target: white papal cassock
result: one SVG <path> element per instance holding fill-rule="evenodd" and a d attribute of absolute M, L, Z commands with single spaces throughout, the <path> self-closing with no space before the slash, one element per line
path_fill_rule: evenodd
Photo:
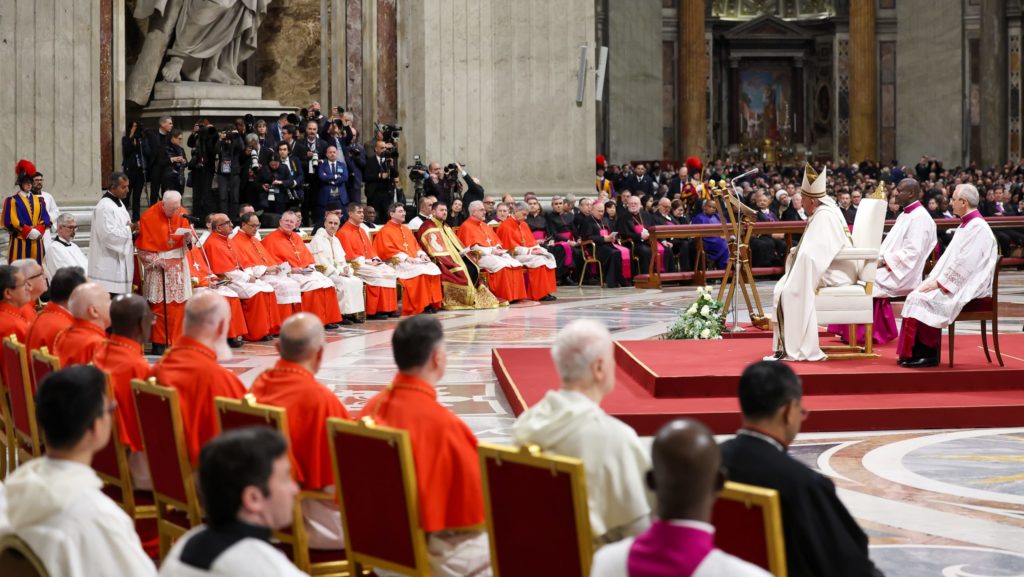
<path fill-rule="evenodd" d="M 786 360 L 809 361 L 823 360 L 826 356 L 820 348 L 818 340 L 818 323 L 814 300 L 816 288 L 844 286 L 855 283 L 858 277 L 856 262 L 847 260 L 834 261 L 841 249 L 853 247 L 844 216 L 832 198 L 826 196 L 810 218 L 800 242 L 787 259 L 785 275 L 777 282 L 773 295 L 774 311 L 773 324 L 775 351 L 784 351 Z"/>
<path fill-rule="evenodd" d="M 588 397 L 576 391 L 558 390 L 548 392 L 542 400 L 518 417 L 513 426 L 513 435 L 519 444 L 534 443 L 546 451 L 581 459 L 585 470 L 591 531 L 596 544 L 610 543 L 640 533 L 648 527 L 651 508 L 651 498 L 645 484 L 645 476 L 651 465 L 648 450 L 644 449 L 635 431 L 623 422 L 610 416 Z"/>
<path fill-rule="evenodd" d="M 123 510 L 101 491 L 103 483 L 90 466 L 71 461 L 43 456 L 24 463 L 6 479 L 10 529 L 25 541 L 41 560 L 51 577 L 88 577 L 100 575 L 156 576 L 156 568 L 143 549 L 132 520 Z"/>
<path fill-rule="evenodd" d="M 131 227 L 131 217 L 121 200 L 106 192 L 95 208 L 90 227 L 90 239 L 87 275 L 90 280 L 99 283 L 111 294 L 127 294 L 131 292 L 134 272 L 134 248 Z"/>
<path fill-rule="evenodd" d="M 963 222 L 943 254 L 927 278 L 938 282 L 940 289 L 925 292 L 913 291 L 907 296 L 901 317 L 918 319 L 921 323 L 937 328 L 945 328 L 951 323 L 970 300 L 991 296 L 993 274 L 998 258 L 998 246 L 990 227 L 976 209 L 963 217 Z"/>
<path fill-rule="evenodd" d="M 199 534 L 209 531 L 203 524 L 191 530 L 177 541 L 163 562 L 159 575 L 163 577 L 234 577 L 238 576 L 255 577 L 304 577 L 308 574 L 302 572 L 280 551 L 268 542 L 271 531 L 246 525 L 237 524 L 218 532 L 216 536 Z M 182 552 L 197 535 L 201 538 L 209 538 L 210 543 L 221 543 L 219 547 L 204 547 L 202 552 L 193 554 L 194 558 L 187 560 L 204 565 L 210 565 L 205 569 L 201 569 L 182 560 Z M 225 543 L 228 547 L 221 550 Z"/>
<path fill-rule="evenodd" d="M 348 265 L 345 252 L 336 236 L 328 234 L 325 228 L 320 228 L 314 236 L 308 247 L 317 263 L 325 268 L 324 273 L 335 285 L 342 314 L 347 315 L 365 312 L 365 303 L 363 291 L 364 285 L 363 280 L 353 274 L 352 267 Z"/>
<path fill-rule="evenodd" d="M 47 279 L 52 280 L 53 276 L 59 268 L 72 267 L 81 267 L 83 272 L 88 270 L 88 260 L 80 248 L 75 243 L 66 241 L 58 236 L 54 238 L 53 242 L 47 247 L 45 256 L 43 262 L 43 266 Z"/>
<path fill-rule="evenodd" d="M 915 201 L 909 205 L 899 214 L 893 227 L 883 241 L 880 250 L 880 257 L 886 266 L 879 266 L 876 274 L 874 297 L 895 297 L 907 295 L 921 283 L 925 265 L 935 246 L 937 237 L 934 219 L 922 205 L 920 201 Z"/>

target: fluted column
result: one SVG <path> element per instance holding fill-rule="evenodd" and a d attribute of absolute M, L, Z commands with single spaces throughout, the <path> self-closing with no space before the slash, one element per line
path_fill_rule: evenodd
<path fill-rule="evenodd" d="M 679 115 L 680 134 L 678 150 L 680 158 L 691 156 L 704 157 L 707 139 L 706 128 L 706 77 L 708 66 L 705 50 L 705 0 L 681 0 L 678 11 L 679 49 Z"/>
<path fill-rule="evenodd" d="M 1007 159 L 1007 78 L 1008 74 L 1007 51 L 1006 0 L 981 0 L 981 33 L 979 43 L 979 53 L 980 117 L 980 156 L 984 166 L 1002 165 Z"/>
<path fill-rule="evenodd" d="M 851 0 L 849 28 L 850 64 L 849 90 L 850 94 L 850 160 L 855 163 L 866 159 L 878 161 L 878 84 L 875 0 Z"/>

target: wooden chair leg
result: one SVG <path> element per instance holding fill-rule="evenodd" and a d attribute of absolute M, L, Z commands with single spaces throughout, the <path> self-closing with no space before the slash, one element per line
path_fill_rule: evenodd
<path fill-rule="evenodd" d="M 868 323 L 866 326 L 866 330 L 864 348 L 864 352 L 867 354 L 872 354 L 873 350 L 873 323 Z"/>
<path fill-rule="evenodd" d="M 994 317 L 992 320 L 992 334 L 994 347 L 996 356 L 1000 367 L 1005 367 L 1001 354 L 999 344 L 998 318 Z"/>
<path fill-rule="evenodd" d="M 986 328 L 986 320 L 980 320 L 981 326 L 981 336 L 983 344 L 983 348 L 987 361 L 990 365 L 992 361 L 989 351 L 987 339 Z"/>
<path fill-rule="evenodd" d="M 848 330 L 848 335 L 849 345 L 853 347 L 858 347 L 857 330 L 857 325 L 853 324 L 849 324 L 847 328 Z"/>
<path fill-rule="evenodd" d="M 949 350 L 948 354 L 949 358 L 949 367 L 952 368 L 954 359 L 954 344 L 955 326 L 955 322 L 949 325 L 948 330 L 948 335 Z M 940 344 L 941 342 L 941 336 L 940 338 Z M 940 353 L 941 356 L 941 350 Z"/>

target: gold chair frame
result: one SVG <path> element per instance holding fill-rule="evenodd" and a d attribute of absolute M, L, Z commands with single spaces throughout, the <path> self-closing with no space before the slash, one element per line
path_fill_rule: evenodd
<path fill-rule="evenodd" d="M 54 355 L 50 354 L 47 347 L 43 347 L 29 351 L 29 363 L 33 386 L 37 389 L 40 380 L 36 374 L 35 366 L 34 362 L 37 361 L 49 365 L 51 374 L 62 369 L 59 358 Z"/>
<path fill-rule="evenodd" d="M 766 537 L 766 547 L 768 558 L 769 570 L 774 577 L 788 577 L 780 501 L 778 490 L 735 482 L 727 481 L 718 498 L 736 502 L 743 505 L 747 508 L 758 507 L 762 510 L 763 527 Z"/>
<path fill-rule="evenodd" d="M 121 494 L 119 505 L 129 516 L 136 520 L 141 519 L 148 519 L 156 517 L 156 507 L 152 505 L 137 505 L 135 499 L 135 490 L 128 458 L 128 448 L 124 446 L 120 436 L 120 424 L 119 419 L 115 417 L 112 421 L 112 425 L 110 442 L 114 448 L 119 476 L 115 477 L 96 470 L 97 475 L 107 484 L 117 487 Z M 33 351 L 34 356 L 41 352 L 56 370 L 60 370 L 59 359 L 47 353 L 45 347 L 40 351 Z M 108 399 L 115 399 L 112 379 L 110 373 L 104 370 L 103 373 L 107 383 L 107 393 Z M 40 356 L 40 361 L 45 359 Z"/>
<path fill-rule="evenodd" d="M 583 240 L 580 244 L 581 253 L 584 260 L 581 266 L 581 272 L 578 287 L 582 287 L 584 282 L 587 271 L 588 264 L 595 264 L 599 274 L 599 287 L 604 287 L 603 274 L 603 268 L 599 260 L 596 255 L 597 248 L 595 242 L 591 240 Z M 590 254 L 588 257 L 587 250 L 588 245 L 590 248 Z"/>
<path fill-rule="evenodd" d="M 303 501 L 312 499 L 334 501 L 334 496 L 324 491 L 310 490 L 302 490 L 296 497 L 293 507 L 291 533 L 275 531 L 274 536 L 277 540 L 290 546 L 293 554 L 292 561 L 303 572 L 314 576 L 329 575 L 347 575 L 348 562 L 344 559 L 312 564 L 310 556 L 308 535 L 305 528 L 302 507 Z M 263 419 L 268 426 L 274 429 L 290 442 L 287 414 L 284 408 L 258 403 L 250 392 L 241 399 L 234 399 L 223 397 L 214 397 L 219 429 L 223 432 L 222 414 L 230 412 L 234 412 Z M 344 552 L 338 551 L 339 557 L 343 556 Z"/>
<path fill-rule="evenodd" d="M 569 475 L 572 488 L 573 508 L 575 515 L 578 550 L 582 572 L 580 577 L 588 577 L 594 552 L 594 545 L 589 518 L 585 469 L 581 460 L 542 452 L 537 445 L 526 445 L 520 448 L 481 443 L 478 447 L 486 517 L 486 522 L 494 577 L 500 577 L 499 565 L 492 514 L 492 500 L 487 465 L 488 460 L 500 465 L 502 461 L 549 471 L 553 474 L 562 473 Z"/>
<path fill-rule="evenodd" d="M 28 544 L 21 538 L 13 533 L 0 536 L 0 569 L 9 569 L 2 564 L 5 557 L 13 552 L 16 557 L 20 557 L 22 562 L 22 568 L 26 565 L 33 570 L 38 577 L 48 577 L 50 575 L 45 566 Z"/>
<path fill-rule="evenodd" d="M 42 437 L 36 417 L 35 396 L 30 378 L 26 346 L 18 341 L 16 335 L 11 335 L 3 339 L 3 346 L 12 349 L 18 354 L 30 429 L 28 432 L 19 431 L 15 425 L 12 406 L 5 407 L 8 411 L 6 417 L 9 431 L 8 440 L 8 460 L 9 472 L 14 470 L 17 464 L 42 455 L 43 451 Z"/>

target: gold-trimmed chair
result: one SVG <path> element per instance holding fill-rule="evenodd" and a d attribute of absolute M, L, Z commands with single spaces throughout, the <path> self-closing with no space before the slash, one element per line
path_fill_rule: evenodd
<path fill-rule="evenodd" d="M 156 510 L 150 492 L 136 491 L 129 462 L 129 449 L 122 443 L 120 418 L 116 417 L 112 419 L 112 425 L 110 442 L 93 457 L 92 466 L 105 485 L 103 491 L 123 509 L 134 521 L 156 518 Z M 108 399 L 116 399 L 111 376 L 107 371 L 103 371 L 107 383 Z M 52 357 L 56 362 L 59 371 L 59 361 Z"/>
<path fill-rule="evenodd" d="M 132 395 L 135 403 L 147 461 L 150 469 L 153 487 L 153 496 L 156 512 L 160 558 L 164 559 L 174 540 L 202 522 L 202 514 L 191 463 L 186 446 L 178 393 L 176 389 L 159 385 L 153 377 L 144 381 L 132 380 Z"/>
<path fill-rule="evenodd" d="M 376 567 L 410 576 L 429 577 L 430 570 L 425 533 L 420 526 L 418 490 L 410 439 L 407 431 L 375 425 L 369 417 L 356 422 L 329 417 L 327 424 L 336 487 L 344 527 L 346 551 L 355 575 L 362 575 L 364 566 Z"/>
<path fill-rule="evenodd" d="M 585 474 L 582 460 L 542 453 L 535 444 L 517 448 L 482 443 L 478 445 L 488 533 L 494 574 L 503 577 L 531 577 L 538 574 L 538 560 L 542 563 L 546 574 L 568 577 L 588 577 L 593 554 L 593 538 L 590 527 Z M 530 554 L 524 554 L 523 543 L 530 543 Z"/>
<path fill-rule="evenodd" d="M 49 573 L 42 562 L 25 541 L 13 533 L 0 537 L 0 575 L 7 577 L 49 577 Z"/>
<path fill-rule="evenodd" d="M 59 358 L 49 353 L 46 346 L 29 351 L 29 357 L 31 380 L 33 390 L 37 390 L 40 382 L 49 374 L 60 370 L 61 366 Z"/>
<path fill-rule="evenodd" d="M 310 490 L 303 490 L 297 495 L 293 508 L 292 528 L 274 532 L 274 537 L 292 551 L 292 561 L 300 570 L 313 576 L 346 574 L 348 566 L 344 551 L 330 550 L 310 550 L 302 509 L 303 501 L 313 499 L 335 501 L 334 496 L 324 491 Z M 216 397 L 215 402 L 218 424 L 222 432 L 243 427 L 256 426 L 265 426 L 276 430 L 286 439 L 290 440 L 285 408 L 256 403 L 254 396 L 250 393 L 239 399 Z M 292 460 L 294 474 L 299 475 L 293 456 L 289 448 L 289 456 Z"/>
<path fill-rule="evenodd" d="M 9 409 L 9 451 L 8 456 L 9 470 L 13 471 L 16 465 L 43 454 L 42 438 L 36 419 L 35 392 L 30 381 L 26 347 L 13 334 L 3 339 L 2 351 L 3 371 L 3 381 L 6 386 L 10 404 Z"/>
<path fill-rule="evenodd" d="M 779 496 L 777 490 L 729 481 L 727 481 L 715 504 L 712 515 L 712 523 L 716 529 L 715 538 L 716 546 L 724 551 L 769 571 L 775 577 L 787 577 L 786 555 Z"/>
<path fill-rule="evenodd" d="M 603 274 L 603 268 L 599 260 L 596 255 L 597 249 L 595 242 L 591 240 L 583 240 L 580 244 L 580 248 L 583 261 L 578 286 L 582 288 L 588 269 L 589 265 L 596 265 L 599 276 L 599 287 L 604 287 Z"/>

